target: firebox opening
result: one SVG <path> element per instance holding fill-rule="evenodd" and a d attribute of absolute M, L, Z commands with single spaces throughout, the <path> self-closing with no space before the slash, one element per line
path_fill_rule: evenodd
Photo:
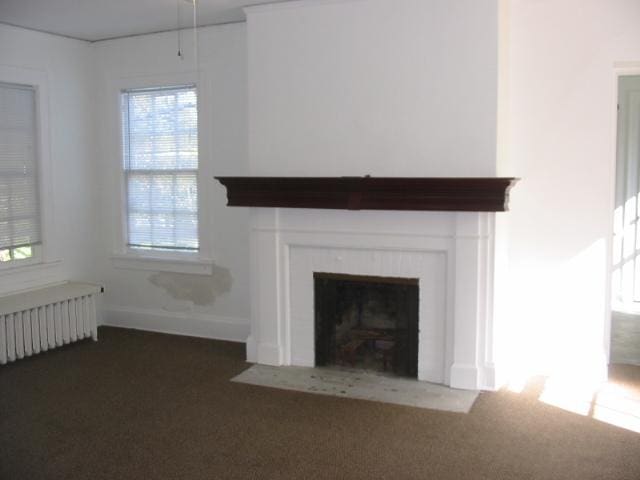
<path fill-rule="evenodd" d="M 407 377 L 417 378 L 418 356 L 418 279 L 348 275 L 328 273 L 314 273 L 315 311 L 315 366 L 336 365 L 390 373 Z"/>

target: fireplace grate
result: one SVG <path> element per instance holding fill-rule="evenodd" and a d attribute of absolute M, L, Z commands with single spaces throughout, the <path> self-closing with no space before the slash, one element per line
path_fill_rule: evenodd
<path fill-rule="evenodd" d="M 325 273 L 314 273 L 315 308 L 315 366 L 327 366 L 334 365 L 358 368 L 396 374 L 400 376 L 417 378 L 418 346 L 418 279 L 374 277 Z"/>

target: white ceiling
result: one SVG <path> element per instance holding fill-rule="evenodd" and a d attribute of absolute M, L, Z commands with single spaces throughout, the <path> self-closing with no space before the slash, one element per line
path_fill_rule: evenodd
<path fill-rule="evenodd" d="M 179 6 L 182 28 L 193 26 L 191 0 L 0 0 L 0 23 L 4 23 L 84 40 L 94 41 L 112 38 L 177 29 L 177 11 Z M 198 25 L 208 25 L 244 21 L 245 17 L 242 8 L 245 6 L 279 2 L 288 0 L 197 0 Z"/>

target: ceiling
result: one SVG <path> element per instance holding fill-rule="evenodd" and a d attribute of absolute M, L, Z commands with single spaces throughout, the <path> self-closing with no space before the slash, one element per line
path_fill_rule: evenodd
<path fill-rule="evenodd" d="M 176 29 L 178 25 L 178 9 L 180 13 L 180 27 L 193 26 L 191 0 L 0 0 L 0 22 L 12 25 L 66 36 L 78 39 L 93 41 Z M 242 8 L 246 6 L 270 3 L 278 3 L 285 0 L 197 0 L 198 22 L 200 26 L 244 21 L 245 17 Z"/>

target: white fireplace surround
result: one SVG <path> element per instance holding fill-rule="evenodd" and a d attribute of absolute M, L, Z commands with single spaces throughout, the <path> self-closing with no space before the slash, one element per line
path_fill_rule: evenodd
<path fill-rule="evenodd" d="M 247 343 L 248 361 L 271 365 L 314 366 L 314 291 L 313 272 L 319 272 L 419 279 L 419 320 L 418 379 L 465 389 L 496 389 L 493 356 L 492 288 L 493 284 L 494 213 L 444 212 L 363 211 L 251 208 L 252 312 L 251 333 Z"/>

